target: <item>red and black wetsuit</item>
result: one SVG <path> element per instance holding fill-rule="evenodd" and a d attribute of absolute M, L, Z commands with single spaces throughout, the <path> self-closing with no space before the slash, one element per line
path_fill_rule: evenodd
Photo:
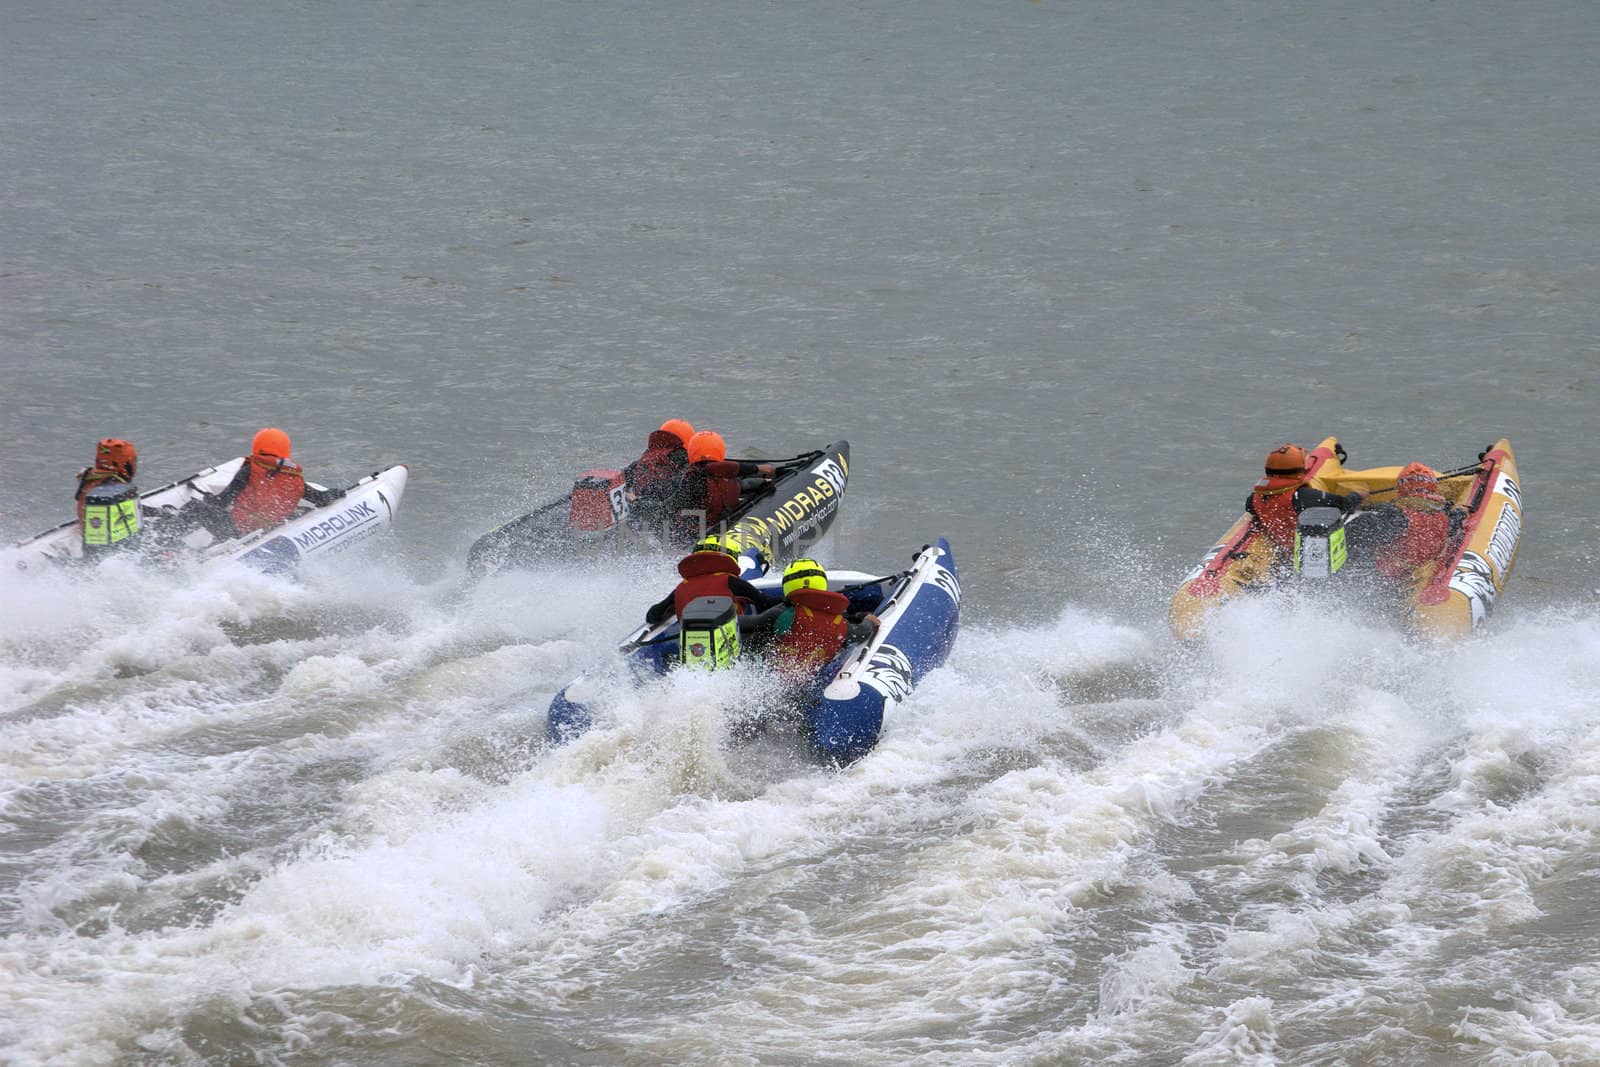
<path fill-rule="evenodd" d="M 755 462 L 735 460 L 703 461 L 689 465 L 682 478 L 674 510 L 679 513 L 680 523 L 685 529 L 699 529 L 702 511 L 706 530 L 714 527 L 739 506 L 742 495 L 760 490 L 767 482 L 760 476 L 761 465 Z M 682 512 L 691 512 L 687 518 Z"/>
<path fill-rule="evenodd" d="M 721 552 L 706 551 L 692 553 L 679 562 L 678 570 L 683 579 L 670 595 L 646 610 L 646 622 L 654 627 L 672 614 L 681 615 L 688 603 L 697 598 L 707 596 L 726 596 L 734 598 L 736 603 L 753 605 L 759 612 L 780 605 L 782 601 L 761 591 L 739 576 L 739 566 L 733 558 Z"/>
<path fill-rule="evenodd" d="M 1299 513 L 1309 508 L 1327 506 L 1347 513 L 1359 506 L 1363 498 L 1360 493 L 1332 494 L 1304 484 L 1298 477 L 1268 476 L 1259 481 L 1246 501 L 1246 510 L 1267 533 L 1276 547 L 1286 554 L 1293 553 Z"/>
<path fill-rule="evenodd" d="M 647 525 L 652 525 L 670 516 L 675 498 L 679 492 L 680 482 L 688 466 L 687 453 L 682 440 L 671 431 L 657 430 L 648 435 L 646 452 L 624 470 L 625 485 L 630 496 L 634 518 Z"/>
<path fill-rule="evenodd" d="M 1428 562 L 1441 558 L 1465 516 L 1465 509 L 1438 507 L 1409 507 L 1402 503 L 1392 503 L 1369 509 L 1358 526 L 1362 527 L 1360 542 L 1365 551 L 1370 552 L 1376 570 L 1387 578 L 1403 581 Z"/>

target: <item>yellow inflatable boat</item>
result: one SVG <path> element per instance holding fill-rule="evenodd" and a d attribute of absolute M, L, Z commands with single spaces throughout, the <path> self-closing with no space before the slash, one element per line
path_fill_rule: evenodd
<path fill-rule="evenodd" d="M 1476 465 L 1440 475 L 1438 488 L 1454 511 L 1451 534 L 1443 551 L 1399 580 L 1401 614 L 1419 631 L 1448 637 L 1469 633 L 1484 624 L 1507 580 L 1517 554 L 1522 528 L 1522 495 L 1510 442 L 1502 438 L 1481 454 Z M 1231 597 L 1286 581 L 1306 581 L 1314 571 L 1325 577 L 1341 571 L 1347 560 L 1342 525 L 1360 523 L 1362 510 L 1342 517 L 1332 508 L 1309 509 L 1300 515 L 1293 558 L 1277 548 L 1260 522 L 1247 513 L 1239 518 L 1183 581 L 1172 600 L 1169 619 L 1174 635 L 1184 640 L 1199 637 L 1209 610 Z M 1342 466 L 1346 455 L 1336 438 L 1328 437 L 1306 456 L 1306 484 L 1329 493 L 1347 494 L 1358 490 L 1372 494 L 1371 506 L 1381 503 L 1393 492 L 1401 469 L 1397 465 L 1350 471 Z M 1345 573 L 1359 569 L 1353 561 Z"/>

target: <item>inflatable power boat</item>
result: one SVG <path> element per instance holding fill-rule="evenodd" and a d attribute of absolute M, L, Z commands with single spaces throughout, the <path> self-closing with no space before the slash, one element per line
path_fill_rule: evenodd
<path fill-rule="evenodd" d="M 813 748 L 821 757 L 843 765 L 867 753 L 877 743 L 889 707 L 905 698 L 928 672 L 944 663 L 956 637 L 959 621 L 960 590 L 955 561 L 947 540 L 920 549 L 908 571 L 882 578 L 846 571 L 829 571 L 829 588 L 844 593 L 852 603 L 852 613 L 873 612 L 881 623 L 871 638 L 845 646 L 834 660 L 792 694 L 787 707 L 798 710 Z M 642 626 L 620 647 L 637 683 L 661 676 L 679 664 L 678 621 L 673 617 L 656 626 Z M 549 708 L 548 735 L 557 743 L 576 737 L 593 723 L 593 705 L 601 685 L 582 677 L 557 693 Z M 748 553 L 740 558 L 744 578 L 775 597 L 781 589 L 781 577 L 767 573 L 762 560 Z"/>
<path fill-rule="evenodd" d="M 272 573 L 285 570 L 305 559 L 336 555 L 373 537 L 392 524 L 406 486 L 408 471 L 405 465 L 395 465 L 363 478 L 346 489 L 343 497 L 319 507 L 302 500 L 298 511 L 283 523 L 236 538 L 218 541 L 202 527 L 188 528 L 181 535 L 163 536 L 162 523 L 178 521 L 173 513 L 225 488 L 246 460 L 242 456 L 136 497 L 132 486 L 116 485 L 104 488 L 128 496 L 130 500 L 102 506 L 122 509 L 107 514 L 125 515 L 137 534 L 116 546 L 171 561 L 233 559 Z M 92 560 L 111 547 L 97 542 L 95 517 L 86 513 L 85 524 L 72 520 L 20 543 L 4 554 L 18 569 Z M 307 481 L 315 489 L 326 488 Z"/>
<path fill-rule="evenodd" d="M 1185 578 L 1172 600 L 1169 623 L 1176 637 L 1187 640 L 1200 636 L 1208 610 L 1232 597 L 1288 581 L 1333 586 L 1364 579 L 1375 584 L 1377 576 L 1360 550 L 1363 521 L 1371 521 L 1373 506 L 1392 498 L 1400 466 L 1350 470 L 1342 465 L 1347 456 L 1336 438 L 1329 437 L 1307 455 L 1307 484 L 1330 493 L 1344 494 L 1359 490 L 1373 494 L 1364 508 L 1345 514 L 1334 508 L 1308 508 L 1299 515 L 1294 557 L 1281 559 L 1264 528 L 1245 513 Z M 1439 487 L 1452 509 L 1452 532 L 1444 550 L 1396 583 L 1387 582 L 1387 599 L 1397 605 L 1400 615 L 1420 632 L 1449 637 L 1469 633 L 1484 625 L 1506 583 L 1521 541 L 1523 502 L 1514 455 L 1509 442 L 1503 438 L 1480 454 L 1478 463 L 1439 475 Z"/>
<path fill-rule="evenodd" d="M 478 575 L 591 553 L 689 547 L 713 530 L 706 530 L 700 512 L 684 512 L 674 521 L 659 523 L 646 518 L 628 497 L 623 470 L 591 470 L 579 476 L 570 491 L 480 537 L 468 550 L 468 571 Z M 777 475 L 771 489 L 746 499 L 721 522 L 724 529 L 738 532 L 745 543 L 759 545 L 774 566 L 803 554 L 823 536 L 835 518 L 848 482 L 850 451 L 848 443 L 840 440 L 821 450 L 774 463 Z"/>

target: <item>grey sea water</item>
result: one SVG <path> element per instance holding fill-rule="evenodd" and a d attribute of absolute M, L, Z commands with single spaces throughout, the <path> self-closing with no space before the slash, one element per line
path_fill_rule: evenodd
<path fill-rule="evenodd" d="M 399 528 L 380 554 L 293 583 L 234 573 L 173 577 L 112 568 L 89 578 L 0 575 L 0 1055 L 5 1063 L 730 1063 L 1527 1064 L 1599 1062 L 1600 592 L 1592 455 L 1600 381 L 1599 10 L 1591 3 L 969 3 L 96 3 L 0 4 L 0 534 L 12 542 L 68 518 L 74 474 L 106 434 L 135 440 L 150 485 L 239 453 L 258 426 L 283 425 L 314 478 L 335 484 L 398 461 L 412 468 Z M 672 577 L 668 561 L 506 576 L 454 598 L 467 544 L 585 468 L 623 463 L 669 415 L 722 431 L 737 452 L 781 457 L 847 437 L 854 468 L 828 562 L 879 571 L 947 535 L 962 567 L 963 632 L 950 663 L 898 709 L 877 752 L 842 773 L 726 740 L 741 679 L 701 678 L 618 699 L 613 723 L 559 752 L 539 744 L 550 693 L 597 660 Z M 1332 434 L 1361 466 L 1420 459 L 1454 468 L 1503 435 L 1516 447 L 1528 508 L 1521 558 L 1487 634 L 1454 647 L 1417 644 L 1382 621 L 1280 599 L 1230 609 L 1198 652 L 1170 643 L 1164 609 L 1175 582 L 1236 516 L 1266 449 Z"/>

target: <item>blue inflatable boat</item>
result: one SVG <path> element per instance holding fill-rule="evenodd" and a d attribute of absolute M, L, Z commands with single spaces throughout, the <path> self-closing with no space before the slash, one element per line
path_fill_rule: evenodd
<path fill-rule="evenodd" d="M 879 738 L 888 706 L 904 699 L 928 672 L 944 663 L 956 637 L 959 621 L 960 590 L 955 561 L 948 542 L 942 539 L 917 551 L 909 570 L 879 579 L 861 572 L 829 571 L 829 587 L 849 597 L 852 615 L 871 612 L 880 619 L 879 629 L 871 638 L 848 645 L 804 687 L 792 694 L 786 706 L 800 710 L 812 746 L 822 758 L 844 765 L 869 752 Z M 678 657 L 677 620 L 670 618 L 658 626 L 642 626 L 620 647 L 636 681 L 645 682 L 676 667 Z M 594 683 L 580 678 L 557 694 L 549 707 L 548 736 L 558 743 L 575 737 L 593 724 Z M 779 596 L 781 577 L 766 573 L 766 561 L 756 554 L 740 557 L 744 577 L 763 591 Z"/>

